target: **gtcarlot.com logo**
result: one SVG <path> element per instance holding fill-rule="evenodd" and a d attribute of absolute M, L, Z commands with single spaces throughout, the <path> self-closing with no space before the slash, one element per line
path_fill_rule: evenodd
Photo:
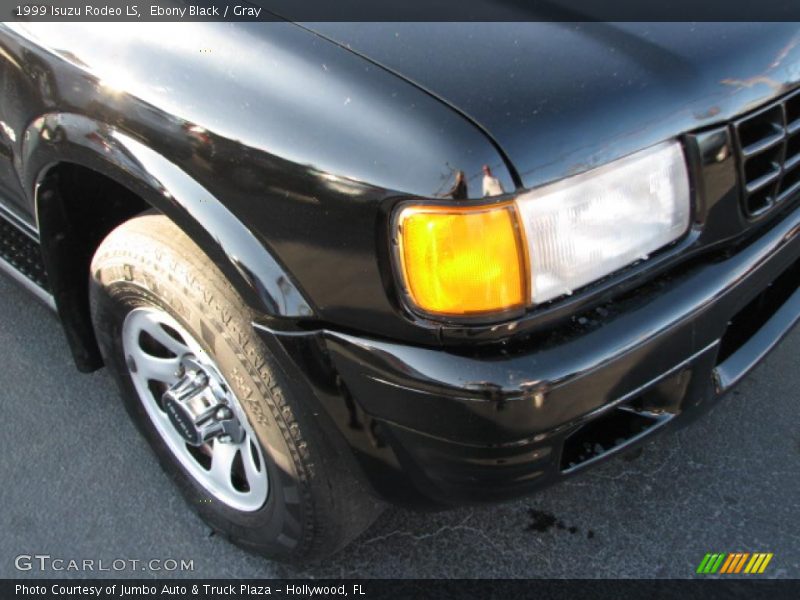
<path fill-rule="evenodd" d="M 19 571 L 54 571 L 58 572 L 65 571 L 71 572 L 146 571 L 159 572 L 194 571 L 194 565 L 193 560 L 165 558 L 145 559 L 116 558 L 112 559 L 69 558 L 55 557 L 48 554 L 20 554 L 15 557 L 14 566 Z"/>
<path fill-rule="evenodd" d="M 773 553 L 740 553 L 707 553 L 697 568 L 695 573 L 702 574 L 763 574 L 773 557 Z"/>

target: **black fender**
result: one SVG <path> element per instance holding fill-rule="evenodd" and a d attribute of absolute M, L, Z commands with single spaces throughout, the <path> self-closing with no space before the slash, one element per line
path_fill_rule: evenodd
<path fill-rule="evenodd" d="M 315 312 L 289 275 L 256 236 L 207 190 L 173 163 L 141 142 L 109 125 L 79 114 L 65 113 L 48 113 L 34 120 L 25 132 L 20 163 L 20 177 L 28 197 L 33 199 L 45 265 L 49 272 L 54 299 L 77 363 L 82 370 L 96 368 L 97 355 L 90 323 L 81 321 L 89 316 L 75 311 L 74 294 L 85 294 L 86 283 L 72 281 L 73 277 L 58 276 L 56 256 L 69 249 L 70 242 L 63 233 L 55 234 L 56 224 L 63 216 L 57 195 L 45 185 L 51 168 L 67 163 L 79 165 L 97 172 L 126 188 L 174 222 L 203 248 L 254 311 L 265 318 L 310 318 Z"/>
<path fill-rule="evenodd" d="M 7 64 L 8 80 L 25 93 L 4 112 L 19 141 L 29 130 L 25 148 L 14 147 L 14 159 L 29 189 L 53 161 L 71 160 L 109 174 L 174 220 L 221 265 L 250 304 L 264 304 L 263 314 L 299 315 L 268 324 L 271 329 L 308 329 L 308 323 L 291 323 L 312 311 L 315 325 L 439 346 L 441 324 L 412 314 L 402 303 L 393 267 L 389 216 L 400 201 L 458 197 L 483 202 L 483 166 L 489 167 L 510 195 L 517 186 L 502 154 L 483 130 L 450 106 L 406 80 L 341 47 L 290 23 L 164 23 L 155 28 L 64 26 L 40 22 L 0 26 L 0 36 L 16 62 Z M 40 226 L 46 230 L 46 185 L 41 194 L 27 191 L 25 212 L 32 222 L 38 204 Z M 467 178 L 467 190 L 452 187 L 457 177 Z M 220 202 L 197 200 L 210 195 Z"/>

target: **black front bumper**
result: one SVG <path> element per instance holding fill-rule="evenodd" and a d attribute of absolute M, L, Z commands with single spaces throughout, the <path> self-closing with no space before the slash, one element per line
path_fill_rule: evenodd
<path fill-rule="evenodd" d="M 328 331 L 286 336 L 259 326 L 263 336 L 289 360 L 291 373 L 324 406 L 326 414 L 350 443 L 373 485 L 385 496 L 398 501 L 428 500 L 438 504 L 499 500 L 524 494 L 552 483 L 633 445 L 666 427 L 685 422 L 706 410 L 760 361 L 800 319 L 800 212 L 798 208 L 759 238 L 736 251 L 687 266 L 613 306 L 613 312 L 581 317 L 553 334 L 500 350 L 422 348 Z"/>

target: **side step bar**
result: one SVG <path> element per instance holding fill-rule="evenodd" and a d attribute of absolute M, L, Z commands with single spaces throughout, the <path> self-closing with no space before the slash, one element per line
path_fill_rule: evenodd
<path fill-rule="evenodd" d="M 39 244 L 31 238 L 29 234 L 20 230 L 14 223 L 6 219 L 0 212 L 0 271 L 8 275 L 52 310 L 56 311 L 54 299 L 50 291 L 46 272 L 42 260 Z"/>

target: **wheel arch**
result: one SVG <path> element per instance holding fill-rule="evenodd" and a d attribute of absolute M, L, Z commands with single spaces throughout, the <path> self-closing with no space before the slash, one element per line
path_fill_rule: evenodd
<path fill-rule="evenodd" d="M 113 228 L 144 210 L 155 209 L 169 218 L 198 244 L 219 267 L 245 301 L 260 315 L 281 318 L 306 318 L 314 315 L 311 306 L 285 270 L 251 231 L 216 198 L 185 172 L 166 158 L 120 130 L 82 115 L 69 113 L 49 113 L 33 121 L 24 134 L 19 166 L 20 177 L 36 217 L 44 263 L 48 272 L 57 310 L 77 367 L 84 373 L 102 367 L 102 362 L 90 319 L 88 300 L 89 263 L 96 247 Z M 83 196 L 81 187 L 65 187 L 64 174 L 77 169 L 97 177 L 94 193 Z M 110 200 L 101 193 L 112 188 L 123 197 Z"/>

